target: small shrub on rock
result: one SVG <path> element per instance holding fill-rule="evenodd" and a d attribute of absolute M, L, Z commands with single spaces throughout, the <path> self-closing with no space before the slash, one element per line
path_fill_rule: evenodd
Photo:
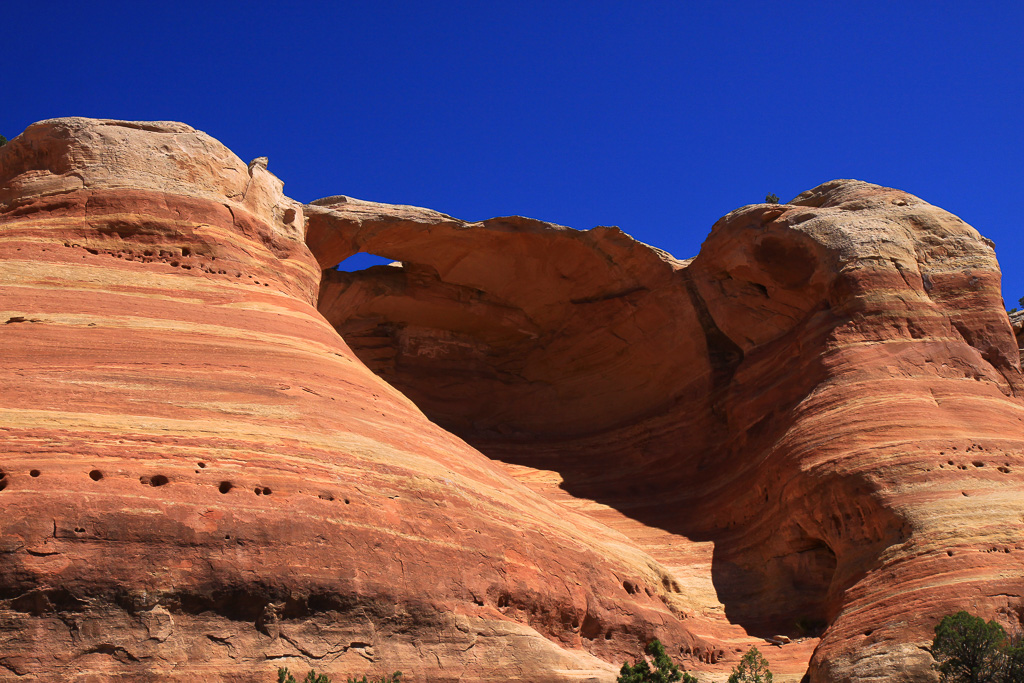
<path fill-rule="evenodd" d="M 310 670 L 303 680 L 303 683 L 330 683 L 329 677 L 325 674 L 316 675 L 315 670 Z M 294 677 L 289 671 L 287 667 L 278 669 L 278 683 L 298 683 Z"/>
<path fill-rule="evenodd" d="M 641 660 L 629 666 L 628 662 L 623 664 L 615 683 L 674 683 L 678 682 L 687 683 L 698 683 L 697 678 L 681 670 L 666 653 L 664 647 L 656 638 L 647 645 L 646 652 L 653 659 L 655 668 L 652 670 L 647 660 Z"/>
<path fill-rule="evenodd" d="M 400 683 L 401 672 L 396 672 L 390 676 L 383 676 L 379 679 L 369 679 L 364 675 L 362 679 L 347 679 L 347 683 Z"/>
<path fill-rule="evenodd" d="M 368 679 L 365 675 L 360 679 L 347 678 L 347 683 L 401 683 L 401 672 L 396 672 L 389 676 L 384 676 L 379 679 Z M 316 674 L 315 670 L 310 670 L 307 674 L 302 683 L 332 683 L 326 674 Z M 287 667 L 278 669 L 278 683 L 298 683 Z"/>
<path fill-rule="evenodd" d="M 768 663 L 758 650 L 753 646 L 742 657 L 739 664 L 734 668 L 727 683 L 772 683 L 773 675 L 769 668 Z"/>
<path fill-rule="evenodd" d="M 0 147 L 6 145 L 8 141 L 7 138 L 2 135 L 0 135 Z"/>
<path fill-rule="evenodd" d="M 771 204 L 777 204 L 781 201 L 779 197 L 773 193 L 769 193 L 765 198 L 765 202 Z"/>

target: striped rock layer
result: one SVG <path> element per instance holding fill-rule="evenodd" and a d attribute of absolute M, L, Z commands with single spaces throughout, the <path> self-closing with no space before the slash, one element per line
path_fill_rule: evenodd
<path fill-rule="evenodd" d="M 958 218 L 904 192 L 855 181 L 832 181 L 802 194 L 788 204 L 744 206 L 718 221 L 696 258 L 680 262 L 609 227 L 580 232 L 517 217 L 469 224 L 426 210 L 382 206 L 335 196 L 308 205 L 308 241 L 324 267 L 357 250 L 402 262 L 354 273 L 325 271 L 318 307 L 368 366 L 409 397 L 429 416 L 498 461 L 531 488 L 622 533 L 663 564 L 693 619 L 693 630 L 721 644 L 711 662 L 691 660 L 692 668 L 722 675 L 756 637 L 791 642 L 767 651 L 774 668 L 816 681 L 934 681 L 928 651 L 936 622 L 962 608 L 1019 629 L 1024 591 L 1024 388 L 1017 345 L 1000 297 L 1000 274 L 991 243 Z"/>
<path fill-rule="evenodd" d="M 0 150 L 0 669 L 1 680 L 274 680 L 278 665 L 303 675 L 310 665 L 337 678 L 404 671 L 412 681 L 566 681 L 613 678 L 615 666 L 658 634 L 676 651 L 703 652 L 715 647 L 688 630 L 664 569 L 626 537 L 529 489 L 492 461 L 428 420 L 412 402 L 368 370 L 315 308 L 321 269 L 304 242 L 304 208 L 281 194 L 282 184 L 259 163 L 248 166 L 212 138 L 181 124 L 60 119 L 35 124 Z"/>
<path fill-rule="evenodd" d="M 413 681 L 613 681 L 619 664 L 656 636 L 703 681 L 721 681 L 751 643 L 765 650 L 780 681 L 933 681 L 926 645 L 939 618 L 960 608 L 1018 625 L 1024 588 L 1024 383 L 992 246 L 961 220 L 908 194 L 855 181 L 832 181 L 781 205 L 745 206 L 719 221 L 696 258 L 681 262 L 610 227 L 581 232 L 516 216 L 469 224 L 432 211 L 333 197 L 304 206 L 287 198 L 263 159 L 246 165 L 218 142 L 182 124 L 60 119 L 33 125 L 0 152 L 0 680 L 272 680 L 278 665 L 345 676 L 403 671 Z M 353 274 L 332 266 L 359 250 L 400 261 Z"/>

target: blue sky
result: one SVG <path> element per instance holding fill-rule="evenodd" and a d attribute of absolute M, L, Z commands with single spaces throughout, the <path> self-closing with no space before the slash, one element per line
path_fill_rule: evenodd
<path fill-rule="evenodd" d="M 2 20 L 0 134 L 12 137 L 35 120 L 66 115 L 187 122 L 221 140 L 245 160 L 266 154 L 289 195 L 304 202 L 330 194 L 425 206 L 469 220 L 517 213 L 582 229 L 611 224 L 683 258 L 694 255 L 717 217 L 772 192 L 786 199 L 833 177 L 851 177 L 900 188 L 957 214 L 995 241 L 1004 273 L 1004 295 L 1010 307 L 1024 294 L 1019 200 L 1024 193 L 1024 5 L 1017 2 L 932 2 L 360 2 L 304 3 L 296 9 L 281 3 L 7 3 Z"/>

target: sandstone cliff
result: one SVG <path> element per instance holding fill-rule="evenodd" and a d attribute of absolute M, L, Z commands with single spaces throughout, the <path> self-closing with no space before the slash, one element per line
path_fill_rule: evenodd
<path fill-rule="evenodd" d="M 748 645 L 779 634 L 797 641 L 767 652 L 782 680 L 810 680 L 932 680 L 925 645 L 938 618 L 961 607 L 1008 622 L 1018 620 L 1024 583 L 1021 494 L 1024 489 L 1024 384 L 992 247 L 963 221 L 908 194 L 854 181 L 829 182 L 784 205 L 744 206 L 716 224 L 697 258 L 681 262 L 610 227 L 583 232 L 513 216 L 470 224 L 432 211 L 333 197 L 304 206 L 288 199 L 264 162 L 245 164 L 213 139 L 182 124 L 59 119 L 34 125 L 0 151 L 0 417 L 0 680 L 88 680 L 119 676 L 139 680 L 270 680 L 279 664 L 343 675 L 405 670 L 413 681 L 611 681 L 619 664 L 656 636 L 704 680 L 721 680 Z M 342 274 L 332 266 L 358 250 L 391 257 L 401 264 Z"/>
<path fill-rule="evenodd" d="M 619 534 L 534 493 L 466 444 L 429 422 L 413 403 L 368 371 L 314 307 L 321 270 L 303 242 L 303 207 L 281 195 L 281 183 L 260 164 L 249 167 L 214 140 L 182 124 L 59 119 L 34 125 L 0 151 L 0 339 L 4 361 L 0 374 L 0 504 L 0 676 L 84 681 L 117 676 L 157 680 L 273 680 L 277 665 L 310 666 L 337 674 L 412 672 L 412 680 L 565 681 L 610 676 L 612 665 L 659 632 L 679 651 L 709 648 L 685 628 L 673 607 L 660 565 Z"/>
<path fill-rule="evenodd" d="M 587 513 L 628 536 L 664 564 L 702 625 L 697 630 L 727 639 L 731 623 L 754 635 L 825 633 L 811 661 L 810 681 L 930 680 L 930 631 L 940 617 L 964 607 L 1016 624 L 1024 582 L 1021 510 L 1024 408 L 1019 354 L 1000 298 L 999 271 L 991 245 L 961 220 L 906 193 L 855 181 L 831 181 L 786 204 L 745 206 L 718 221 L 696 259 L 680 262 L 609 227 L 582 232 L 514 217 L 468 224 L 431 212 L 328 197 L 309 206 L 309 244 L 324 267 L 356 250 L 400 260 L 402 267 L 378 267 L 355 273 L 324 271 L 319 308 L 371 368 L 412 399 L 433 419 L 464 438 L 552 500 Z"/>
<path fill-rule="evenodd" d="M 1016 311 L 1009 315 L 1010 320 L 1022 361 L 1024 363 L 1024 311 Z"/>

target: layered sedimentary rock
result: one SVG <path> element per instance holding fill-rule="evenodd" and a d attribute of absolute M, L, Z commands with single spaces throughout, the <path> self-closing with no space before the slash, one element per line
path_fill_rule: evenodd
<path fill-rule="evenodd" d="M 669 584 L 685 598 L 696 632 L 713 633 L 724 643 L 744 642 L 730 628 L 754 637 L 822 635 L 809 664 L 809 681 L 933 680 L 928 644 L 938 619 L 961 608 L 1017 627 L 1024 593 L 1024 409 L 1020 357 L 1000 296 L 1000 275 L 991 243 L 956 217 L 903 192 L 855 181 L 830 181 L 786 204 L 745 206 L 718 221 L 695 260 L 678 261 L 609 227 L 580 232 L 517 217 L 467 223 L 433 212 L 332 197 L 307 206 L 309 245 L 325 269 L 358 250 L 400 262 L 353 273 L 325 271 L 318 307 L 367 365 L 408 396 L 433 419 L 471 443 L 551 501 L 583 512 L 627 536 L 667 567 Z M 769 653 L 784 665 L 798 655 L 795 643 Z M 723 646 L 721 665 L 734 663 L 736 648 Z"/>
<path fill-rule="evenodd" d="M 1022 362 L 1024 362 L 1024 311 L 1015 311 L 1009 315 L 1010 320 L 1014 333 L 1019 351 L 1021 352 Z"/>
<path fill-rule="evenodd" d="M 609 227 L 582 232 L 514 216 L 470 224 L 433 211 L 333 197 L 304 206 L 286 198 L 263 157 L 246 165 L 216 141 L 182 124 L 61 119 L 33 125 L 0 153 L 0 680 L 271 680 L 278 665 L 345 676 L 403 671 L 414 681 L 603 681 L 655 636 L 704 681 L 720 681 L 751 643 L 765 650 L 780 681 L 930 681 L 930 631 L 941 616 L 962 609 L 1018 625 L 1024 589 L 1024 403 L 1018 346 L 1002 305 L 992 245 L 959 219 L 905 193 L 851 180 L 826 183 L 784 205 L 745 206 L 719 221 L 696 258 L 683 262 Z M 333 265 L 360 250 L 397 261 L 356 273 L 334 272 Z"/>
<path fill-rule="evenodd" d="M 321 269 L 304 242 L 304 207 L 282 195 L 282 185 L 259 159 L 248 166 L 213 139 L 182 124 L 59 119 L 35 124 L 0 150 L 0 623 L 0 680 L 272 680 L 277 666 L 314 667 L 338 677 L 404 670 L 415 681 L 531 681 L 612 680 L 616 665 L 657 635 L 675 652 L 713 653 L 718 646 L 688 629 L 684 605 L 665 569 L 627 537 L 526 487 L 497 464 L 428 420 L 412 402 L 367 369 L 315 308 Z"/>

